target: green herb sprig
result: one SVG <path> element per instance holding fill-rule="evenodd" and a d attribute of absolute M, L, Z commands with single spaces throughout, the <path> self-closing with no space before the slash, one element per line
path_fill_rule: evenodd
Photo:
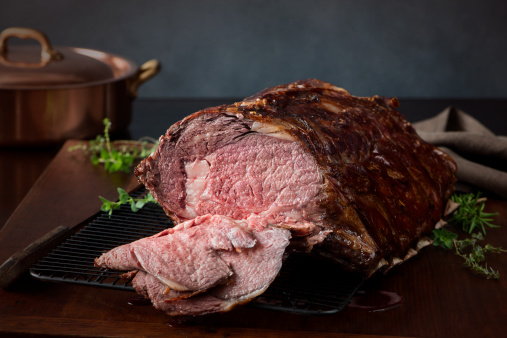
<path fill-rule="evenodd" d="M 486 263 L 482 264 L 486 260 L 485 253 L 497 253 L 507 252 L 500 247 L 495 247 L 489 244 L 487 244 L 483 247 L 476 243 L 479 241 L 484 239 L 482 233 L 474 233 L 471 237 L 463 240 L 454 240 L 454 245 L 456 252 L 456 254 L 464 259 L 464 265 L 472 271 L 489 279 L 499 279 L 500 275 L 497 271 L 487 265 Z M 464 249 L 471 246 L 470 252 L 466 253 Z"/>
<path fill-rule="evenodd" d="M 451 223 L 460 225 L 463 231 L 470 234 L 477 229 L 481 231 L 485 236 L 486 232 L 486 227 L 493 228 L 498 228 L 499 226 L 489 223 L 494 220 L 491 217 L 499 215 L 496 213 L 486 213 L 483 211 L 485 206 L 484 199 L 481 198 L 481 193 L 479 192 L 476 194 L 455 194 L 451 197 L 454 202 L 458 203 L 461 206 L 454 212 L 450 221 Z"/>
<path fill-rule="evenodd" d="M 125 190 L 121 188 L 117 188 L 118 194 L 119 194 L 119 198 L 117 202 L 109 200 L 101 196 L 98 197 L 102 202 L 101 211 L 106 212 L 110 215 L 112 215 L 113 211 L 120 208 L 123 204 L 130 204 L 132 212 L 136 212 L 144 207 L 148 203 L 158 203 L 153 197 L 150 193 L 149 193 L 142 198 L 134 198 L 129 195 Z"/>
<path fill-rule="evenodd" d="M 452 249 L 454 245 L 454 240 L 458 239 L 458 234 L 449 231 L 444 228 L 440 228 L 442 229 L 434 229 L 433 231 L 434 239 L 434 243 L 432 243 L 436 246 L 440 246 L 446 249 Z"/>
<path fill-rule="evenodd" d="M 484 213 L 485 199 L 481 197 L 481 193 L 475 194 L 455 194 L 450 198 L 455 202 L 460 204 L 459 208 L 450 216 L 450 223 L 455 225 L 471 237 L 458 240 L 459 235 L 444 228 L 433 230 L 434 245 L 442 247 L 446 249 L 455 249 L 455 253 L 464 260 L 463 264 L 473 272 L 489 279 L 499 279 L 499 272 L 488 266 L 485 262 L 487 253 L 492 253 L 499 254 L 507 251 L 499 247 L 495 247 L 489 244 L 482 246 L 477 242 L 484 240 L 486 233 L 486 227 L 493 228 L 498 228 L 499 226 L 492 224 L 493 219 L 491 217 L 498 215 L 497 213 Z"/>
<path fill-rule="evenodd" d="M 103 165 L 106 170 L 112 173 L 120 171 L 130 173 L 136 159 L 147 157 L 155 150 L 158 145 L 158 141 L 154 139 L 146 137 L 139 140 L 125 140 L 111 141 L 109 132 L 111 127 L 111 121 L 107 118 L 103 119 L 104 128 L 103 135 L 97 135 L 95 139 L 77 145 L 69 148 L 69 151 L 80 149 L 89 154 L 91 162 L 95 165 Z"/>

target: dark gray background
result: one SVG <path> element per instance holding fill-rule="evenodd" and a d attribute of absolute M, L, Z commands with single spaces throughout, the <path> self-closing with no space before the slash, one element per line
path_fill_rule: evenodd
<path fill-rule="evenodd" d="M 138 1 L 70 0 L 0 0 L 0 30 L 12 26 L 25 26 L 41 30 L 49 36 L 53 45 L 86 47 L 119 54 L 140 64 L 152 58 L 158 59 L 163 67 L 161 73 L 140 88 L 140 98 L 245 97 L 266 87 L 301 79 L 315 77 L 345 88 L 354 95 L 365 96 L 375 95 L 423 98 L 431 97 L 460 98 L 506 98 L 507 64 L 507 1 L 432 0 L 428 1 L 384 0 L 242 1 L 225 0 L 213 1 L 173 1 L 151 0 Z"/>

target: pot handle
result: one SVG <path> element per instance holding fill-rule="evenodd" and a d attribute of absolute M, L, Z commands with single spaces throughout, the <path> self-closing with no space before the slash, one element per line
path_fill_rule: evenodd
<path fill-rule="evenodd" d="M 20 27 L 11 27 L 4 30 L 0 34 L 0 62 L 8 66 L 32 68 L 40 68 L 46 66 L 50 61 L 62 59 L 62 55 L 57 50 L 53 49 L 47 36 L 41 32 L 30 28 Z M 8 52 L 7 41 L 9 37 L 16 37 L 22 39 L 33 39 L 38 41 L 41 46 L 41 62 L 39 63 L 11 62 L 6 57 Z"/>
<path fill-rule="evenodd" d="M 136 75 L 132 80 L 129 86 L 129 92 L 132 97 L 137 97 L 138 91 L 139 86 L 157 74 L 160 70 L 161 66 L 158 60 L 153 59 L 144 63 L 140 68 Z"/>

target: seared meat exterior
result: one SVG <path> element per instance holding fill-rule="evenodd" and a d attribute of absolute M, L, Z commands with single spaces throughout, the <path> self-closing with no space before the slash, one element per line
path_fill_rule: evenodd
<path fill-rule="evenodd" d="M 173 125 L 161 139 L 158 149 L 137 167 L 135 173 L 174 221 L 183 224 L 196 218 L 217 215 L 241 224 L 251 234 L 261 233 L 269 229 L 285 229 L 279 236 L 291 236 L 291 248 L 330 258 L 342 268 L 370 275 L 381 268 L 385 269 L 413 255 L 422 245 L 423 235 L 430 232 L 441 218 L 447 201 L 454 189 L 456 165 L 449 156 L 421 139 L 409 123 L 396 111 L 397 99 L 353 97 L 345 90 L 319 80 L 306 80 L 267 89 L 238 103 L 205 109 L 196 113 Z M 232 274 L 223 266 L 223 274 L 210 279 L 202 289 L 211 290 L 198 296 L 211 305 L 198 313 L 221 311 L 229 307 L 224 305 L 216 306 L 215 288 L 240 275 L 232 269 Z M 125 268 L 141 270 L 136 288 L 158 304 L 153 291 L 169 283 L 145 266 L 133 265 Z M 237 253 L 248 262 L 248 251 L 256 246 Z M 184 228 L 177 226 L 172 237 Z M 104 266 L 112 266 L 103 258 Z M 282 255 L 272 258 L 281 261 Z M 175 313 L 171 306 L 167 313 Z"/>

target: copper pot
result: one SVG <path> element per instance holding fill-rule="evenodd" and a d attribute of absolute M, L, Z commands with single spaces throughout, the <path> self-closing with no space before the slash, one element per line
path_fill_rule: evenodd
<path fill-rule="evenodd" d="M 133 99 L 137 96 L 138 87 L 159 72 L 160 66 L 158 60 L 151 60 L 138 67 L 134 62 L 122 57 L 96 50 L 71 47 L 52 47 L 48 38 L 42 33 L 32 29 L 15 27 L 6 29 L 0 33 L 0 146 L 13 146 L 58 144 L 67 139 L 83 139 L 93 137 L 103 131 L 103 118 L 107 117 L 112 121 L 111 133 L 126 130 L 131 120 Z M 7 46 L 9 37 L 37 40 L 40 45 Z"/>

